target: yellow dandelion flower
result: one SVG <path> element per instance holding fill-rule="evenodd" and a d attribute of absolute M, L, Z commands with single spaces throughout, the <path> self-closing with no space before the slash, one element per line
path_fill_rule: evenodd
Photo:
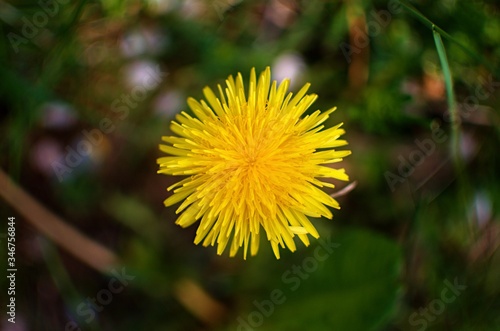
<path fill-rule="evenodd" d="M 318 110 L 310 115 L 301 117 L 317 98 L 315 94 L 306 94 L 310 84 L 306 84 L 296 95 L 288 92 L 289 80 L 285 80 L 278 85 L 276 81 L 271 82 L 271 72 L 268 66 L 257 81 L 255 69 L 251 70 L 249 88 L 246 96 L 242 77 L 239 73 L 236 78 L 229 76 L 224 90 L 218 85 L 219 98 L 208 86 L 202 90 L 208 103 L 189 98 L 187 102 L 195 116 L 182 112 L 171 125 L 171 130 L 179 136 L 166 136 L 161 138 L 168 145 L 159 145 L 160 150 L 169 155 L 158 159 L 159 168 L 158 173 L 177 176 L 189 176 L 166 189 L 174 193 L 164 202 L 167 207 L 182 201 L 176 212 L 179 216 L 175 224 L 187 227 L 200 220 L 194 243 L 205 246 L 217 244 L 217 253 L 221 255 L 232 237 L 229 256 L 234 256 L 242 245 L 245 260 L 249 243 L 251 255 L 257 254 L 262 227 L 275 254 L 279 260 L 279 246 L 295 251 L 294 235 L 298 236 L 305 245 L 309 245 L 308 234 L 318 239 L 319 234 L 308 218 L 326 217 L 332 219 L 332 214 L 327 206 L 340 209 L 338 202 L 320 188 L 335 186 L 323 179 L 332 178 L 347 181 L 348 177 L 343 169 L 337 169 L 326 165 L 338 162 L 351 153 L 347 150 L 334 150 L 338 147 L 346 145 L 347 141 L 338 139 L 344 132 L 340 124 L 325 130 L 322 124 L 336 108 L 323 112 Z"/>

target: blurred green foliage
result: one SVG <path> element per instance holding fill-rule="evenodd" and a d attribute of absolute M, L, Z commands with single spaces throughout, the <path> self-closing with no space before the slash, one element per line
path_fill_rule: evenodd
<path fill-rule="evenodd" d="M 21 186 L 68 223 L 118 254 L 135 280 L 88 324 L 76 307 L 108 285 L 109 277 L 94 271 L 44 239 L 26 222 L 18 217 L 18 320 L 22 330 L 63 330 L 72 320 L 85 330 L 244 330 L 239 322 L 257 309 L 254 303 L 269 300 L 273 289 L 281 290 L 286 298 L 255 330 L 500 330 L 500 285 L 500 246 L 499 105 L 500 5 L 495 1 L 411 1 L 412 5 L 447 34 L 442 36 L 453 81 L 458 114 L 461 120 L 458 136 L 461 167 L 451 162 L 451 139 L 435 144 L 433 150 L 415 163 L 410 155 L 421 149 L 416 142 L 431 139 L 437 127 L 451 137 L 445 82 L 432 30 L 410 10 L 401 7 L 397 14 L 389 11 L 392 1 L 378 0 L 336 1 L 303 1 L 171 0 L 58 2 L 54 14 L 29 37 L 25 23 L 42 11 L 38 2 L 25 0 L 0 3 L 0 133 L 0 166 Z M 352 155 L 343 163 L 352 180 L 358 182 L 355 190 L 339 198 L 342 209 L 334 212 L 334 220 L 312 220 L 322 236 L 340 244 L 324 262 L 320 261 L 293 292 L 282 276 L 314 255 L 318 240 L 294 253 L 285 252 L 278 262 L 265 244 L 257 256 L 245 260 L 216 255 L 216 250 L 193 245 L 196 226 L 184 230 L 175 225 L 175 208 L 164 208 L 165 189 L 177 179 L 156 175 L 157 146 L 162 135 L 170 135 L 169 123 L 178 111 L 187 110 L 186 97 L 202 98 L 202 87 L 222 84 L 227 76 L 241 72 L 246 79 L 252 66 L 260 70 L 271 64 L 273 73 L 294 76 L 293 91 L 304 82 L 312 82 L 311 91 L 320 95 L 312 110 L 339 107 L 327 124 L 344 123 Z M 180 298 L 175 284 L 185 278 L 191 279 L 226 308 L 224 317 L 210 325 L 194 315 Z M 91 152 L 60 178 L 53 165 L 67 156 L 106 117 L 116 128 L 91 147 Z M 135 105 L 127 105 L 127 113 L 116 112 L 115 101 L 124 106 L 123 96 L 130 96 L 139 76 L 157 66 L 168 74 Z M 424 317 L 423 310 L 432 311 L 431 303 L 441 297 L 445 282 L 457 279 L 468 287 L 440 313 Z M 340 45 L 344 43 L 359 49 L 347 59 Z M 17 214 L 12 208 L 2 203 L 1 219 Z M 384 10 L 390 19 L 383 27 L 376 18 Z M 5 241 L 1 236 L 1 261 L 6 261 Z M 387 172 L 401 178 L 392 184 L 387 181 Z M 365 29 L 379 23 L 378 34 Z M 0 286 L 4 294 L 7 279 L 1 276 Z M 367 38 L 368 44 L 362 48 L 359 38 Z"/>

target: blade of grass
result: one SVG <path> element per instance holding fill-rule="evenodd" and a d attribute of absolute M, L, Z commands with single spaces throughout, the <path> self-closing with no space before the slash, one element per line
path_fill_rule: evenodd
<path fill-rule="evenodd" d="M 451 117 L 451 125 L 452 129 L 451 138 L 451 152 L 458 182 L 458 196 L 460 197 L 462 206 L 466 206 L 469 200 L 467 192 L 471 192 L 471 189 L 467 182 L 462 160 L 460 156 L 460 148 L 459 144 L 460 134 L 460 126 L 458 110 L 455 97 L 451 72 L 444 45 L 440 34 L 433 25 L 432 30 L 437 51 L 443 72 L 447 96 L 448 107 Z M 473 235 L 472 223 L 469 219 L 467 223 L 469 227 L 469 233 Z"/>
<path fill-rule="evenodd" d="M 458 46 L 467 54 L 482 64 L 491 72 L 496 76 L 500 76 L 498 69 L 492 65 L 482 56 L 470 50 L 465 46 L 442 29 L 424 15 L 417 9 L 406 1 L 404 0 L 400 0 L 400 2 L 409 12 L 423 23 L 432 30 L 438 32 L 442 36 L 454 43 Z"/>
<path fill-rule="evenodd" d="M 71 312 L 70 315 L 74 315 L 78 322 L 83 324 L 84 320 L 79 314 L 76 314 L 78 305 L 83 301 L 83 296 L 78 291 L 66 269 L 66 268 L 57 249 L 52 242 L 42 237 L 40 237 L 38 241 L 42 253 L 48 269 L 51 275 L 52 279 L 64 302 Z M 93 321 L 85 325 L 86 329 L 94 331 L 100 330 L 99 326 L 94 319 Z M 65 329 L 69 329 L 68 325 L 67 323 Z M 77 328 L 73 330 L 79 330 Z"/>
<path fill-rule="evenodd" d="M 44 61 L 44 67 L 40 74 L 37 83 L 48 88 L 52 88 L 59 80 L 65 69 L 65 64 L 69 55 L 73 52 L 72 47 L 74 47 L 74 41 L 72 41 L 79 26 L 78 23 L 83 14 L 84 8 L 87 3 L 87 0 L 81 0 L 75 7 L 68 22 L 61 27 L 57 32 L 57 43 L 47 55 Z"/>
<path fill-rule="evenodd" d="M 458 162 L 459 156 L 458 144 L 459 134 L 459 124 L 458 113 L 455 98 L 453 86 L 453 82 L 445 48 L 444 47 L 440 33 L 433 28 L 433 34 L 436 47 L 439 58 L 443 72 L 447 96 L 448 108 L 451 116 L 452 130 L 452 143 L 451 141 L 452 155 L 455 162 Z"/>

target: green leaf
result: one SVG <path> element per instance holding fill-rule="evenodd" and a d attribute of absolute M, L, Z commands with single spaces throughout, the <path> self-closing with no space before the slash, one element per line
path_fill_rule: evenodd
<path fill-rule="evenodd" d="M 317 250 L 320 257 L 327 253 L 322 246 L 311 247 L 310 255 L 295 263 L 302 271 L 303 275 L 299 277 L 292 266 L 283 273 L 282 282 L 279 286 L 269 291 L 269 295 L 252 301 L 254 310 L 239 315 L 238 323 L 245 329 L 244 322 L 248 322 L 248 326 L 265 330 L 377 330 L 386 325 L 394 313 L 398 302 L 401 285 L 399 281 L 402 262 L 401 248 L 394 242 L 371 232 L 356 230 L 348 230 L 330 240 L 341 245 L 334 249 L 325 261 L 320 261 L 314 256 Z M 269 307 L 275 290 L 281 291 L 285 299 L 280 303 Z M 263 318 L 259 324 L 259 313 Z M 265 308 L 259 310 L 258 305 Z M 313 259 L 317 264 L 315 269 Z"/>
<path fill-rule="evenodd" d="M 443 72 L 447 95 L 448 108 L 451 116 L 452 128 L 452 149 L 454 158 L 457 160 L 459 151 L 458 150 L 459 133 L 458 110 L 456 106 L 454 91 L 453 86 L 453 80 L 451 74 L 451 72 L 446 53 L 440 34 L 433 25 L 433 34 L 436 47 L 442 68 Z"/>

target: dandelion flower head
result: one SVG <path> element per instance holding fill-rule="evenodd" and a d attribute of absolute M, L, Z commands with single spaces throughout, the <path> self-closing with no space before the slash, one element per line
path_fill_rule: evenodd
<path fill-rule="evenodd" d="M 161 139 L 166 143 L 159 146 L 160 150 L 169 155 L 158 158 L 159 169 L 157 173 L 186 177 L 168 188 L 173 194 L 165 200 L 165 205 L 170 206 L 182 201 L 176 212 L 179 216 L 175 223 L 185 228 L 199 221 L 194 243 L 206 246 L 217 244 L 217 254 L 222 254 L 228 244 L 230 256 L 235 256 L 242 245 L 245 260 L 249 245 L 251 255 L 257 254 L 261 235 L 266 236 L 276 257 L 280 257 L 279 246 L 295 252 L 296 248 L 294 240 L 295 235 L 307 246 L 309 242 L 308 234 L 317 239 L 319 234 L 309 218 L 325 217 L 331 219 L 333 214 L 328 207 L 340 209 L 339 203 L 322 189 L 335 187 L 329 179 L 348 180 L 345 170 L 332 167 L 333 163 L 339 162 L 352 152 L 335 149 L 348 143 L 338 138 L 345 133 L 340 124 L 326 129 L 323 124 L 335 108 L 322 112 L 318 110 L 309 115 L 302 116 L 318 97 L 314 94 L 307 94 L 310 84 L 306 84 L 294 95 L 288 92 L 289 80 L 285 80 L 279 84 L 275 81 L 271 82 L 271 72 L 268 66 L 257 79 L 255 69 L 251 70 L 248 90 L 246 94 L 242 74 L 227 77 L 225 89 L 218 85 L 218 96 L 207 86 L 203 91 L 206 101 L 189 98 L 187 102 L 194 116 L 182 111 L 171 124 L 171 130 L 178 136 L 165 136 Z"/>

